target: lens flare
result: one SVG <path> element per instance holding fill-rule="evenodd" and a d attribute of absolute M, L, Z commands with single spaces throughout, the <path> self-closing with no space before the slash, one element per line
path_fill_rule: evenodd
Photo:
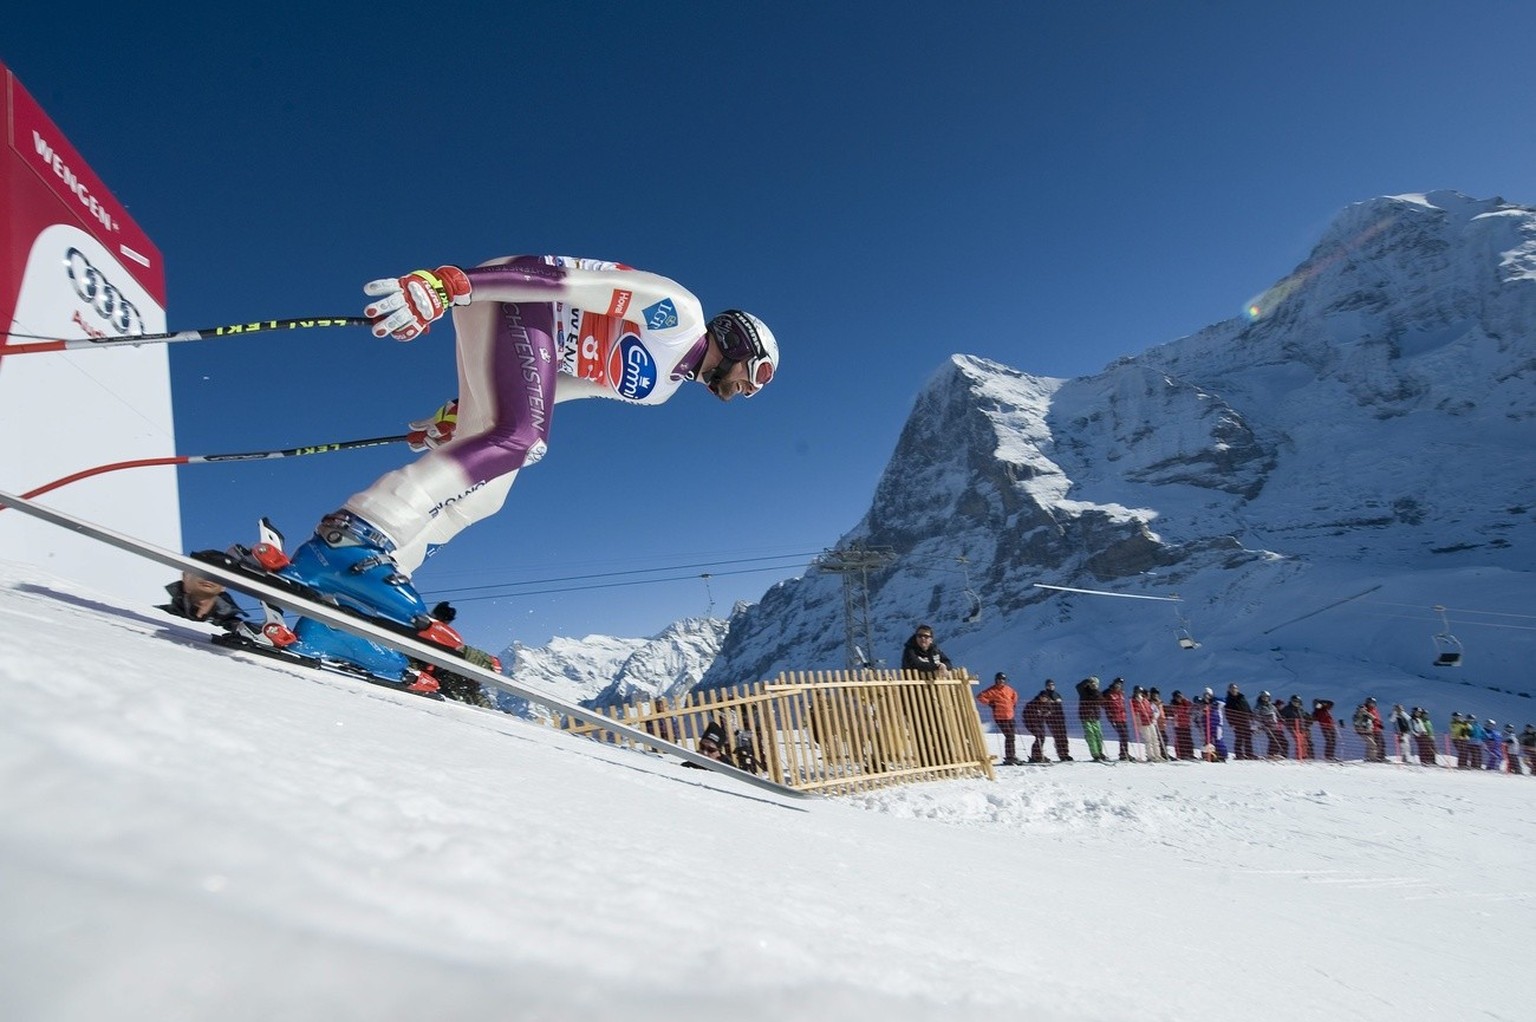
<path fill-rule="evenodd" d="M 1324 270 L 1344 259 L 1369 241 L 1389 228 L 1399 217 L 1389 215 L 1369 225 L 1355 235 L 1336 245 L 1324 255 L 1315 256 L 1296 270 L 1248 302 L 1244 311 L 1245 316 L 1252 322 L 1272 313 L 1293 294 Z"/>

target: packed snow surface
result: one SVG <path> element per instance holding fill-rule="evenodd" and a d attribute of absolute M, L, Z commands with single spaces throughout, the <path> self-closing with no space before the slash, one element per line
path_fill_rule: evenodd
<path fill-rule="evenodd" d="M 957 1019 L 1009 1008 L 1029 1019 L 1512 1019 L 1529 1017 L 1529 938 L 1536 913 L 1536 779 L 1396 765 L 1255 763 L 1096 766 L 1085 762 L 999 771 L 999 779 L 932 783 L 828 800 L 781 799 L 662 757 L 596 745 L 515 718 L 214 651 L 198 628 L 149 608 L 129 608 L 30 566 L 0 564 L 0 692 L 0 1018 L 22 1022 L 229 1020 L 780 1019 Z"/>

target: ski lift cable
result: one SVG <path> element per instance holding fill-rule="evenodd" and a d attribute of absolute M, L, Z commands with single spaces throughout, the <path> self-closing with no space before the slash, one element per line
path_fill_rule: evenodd
<path fill-rule="evenodd" d="M 468 592 L 485 589 L 502 589 L 507 587 L 526 586 L 613 578 L 643 574 L 651 574 L 697 568 L 711 568 L 723 565 L 794 559 L 794 563 L 772 568 L 748 569 L 757 571 L 778 570 L 802 566 L 804 562 L 797 559 L 811 555 L 803 554 L 785 554 L 787 555 L 741 558 L 688 564 L 666 565 L 656 567 L 563 576 L 469 586 L 444 586 L 460 592 Z M 720 573 L 716 574 L 733 574 L 742 572 Z"/>
<path fill-rule="evenodd" d="M 1460 615 L 1469 614 L 1492 616 L 1511 617 L 1532 620 L 1536 620 L 1536 614 L 1527 614 L 1453 607 L 1444 607 L 1447 612 Z M 1422 610 L 1423 604 L 1404 603 L 1384 601 L 1362 601 L 1368 604 L 1383 606 L 1418 609 Z"/>
<path fill-rule="evenodd" d="M 1140 594 L 1133 594 L 1060 586 L 1041 583 L 1034 583 L 1035 587 L 1045 589 L 1066 592 L 1113 597 L 1148 600 L 1166 602 L 1183 602 L 1182 598 L 1176 594 L 1171 596 L 1159 596 Z"/>
<path fill-rule="evenodd" d="M 520 599 L 536 596 L 670 582 L 689 581 L 699 578 L 698 573 L 665 577 L 526 590 L 507 588 L 500 592 L 463 596 L 457 594 L 470 590 L 451 587 L 423 592 L 424 596 L 451 599 L 455 602 L 469 602 L 498 599 Z M 773 566 L 712 573 L 711 578 L 785 570 L 783 566 Z M 477 586 L 470 589 L 499 588 L 494 586 Z M 506 586 L 516 586 L 514 582 Z"/>

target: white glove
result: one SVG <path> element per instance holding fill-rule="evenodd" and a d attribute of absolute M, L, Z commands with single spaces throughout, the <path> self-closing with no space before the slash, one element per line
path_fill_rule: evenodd
<path fill-rule="evenodd" d="M 453 439 L 457 423 L 458 399 L 454 398 L 437 410 L 431 417 L 408 424 L 407 443 L 413 452 L 423 452 L 437 448 L 449 442 Z"/>
<path fill-rule="evenodd" d="M 469 304 L 472 287 L 465 273 L 457 267 L 445 265 L 435 271 L 419 270 L 398 278 L 383 278 L 366 283 L 364 292 L 379 299 L 365 307 L 364 314 L 371 322 L 376 337 L 391 336 L 400 341 L 409 341 L 429 331 L 430 324 L 443 316 L 450 306 Z"/>

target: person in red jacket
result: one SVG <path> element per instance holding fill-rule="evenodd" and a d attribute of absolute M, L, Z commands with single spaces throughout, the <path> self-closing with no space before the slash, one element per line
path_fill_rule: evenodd
<path fill-rule="evenodd" d="M 1002 761 L 1004 765 L 1017 765 L 1016 750 L 1016 730 L 1014 713 L 1019 695 L 1007 682 L 1006 674 L 998 671 L 992 685 L 977 694 L 977 700 L 991 708 L 995 723 L 1004 737 L 1004 757 Z"/>
<path fill-rule="evenodd" d="M 1335 701 L 1319 698 L 1313 700 L 1312 719 L 1318 726 L 1322 734 L 1324 743 L 1324 758 L 1328 761 L 1337 762 L 1337 723 L 1332 713 Z"/>
<path fill-rule="evenodd" d="M 1146 689 L 1138 685 L 1134 690 L 1130 708 L 1137 736 L 1144 746 L 1146 762 L 1161 762 L 1165 758 L 1162 752 L 1161 740 L 1157 730 L 1156 712 Z"/>
<path fill-rule="evenodd" d="M 1174 736 L 1174 758 L 1182 760 L 1191 760 L 1196 759 L 1192 728 L 1194 704 L 1177 689 L 1172 694 L 1165 712 L 1172 720 Z"/>
<path fill-rule="evenodd" d="M 1129 734 L 1127 720 L 1127 711 L 1123 678 L 1115 677 L 1101 698 L 1107 718 L 1117 734 L 1119 745 L 1119 760 L 1129 760 Z"/>

